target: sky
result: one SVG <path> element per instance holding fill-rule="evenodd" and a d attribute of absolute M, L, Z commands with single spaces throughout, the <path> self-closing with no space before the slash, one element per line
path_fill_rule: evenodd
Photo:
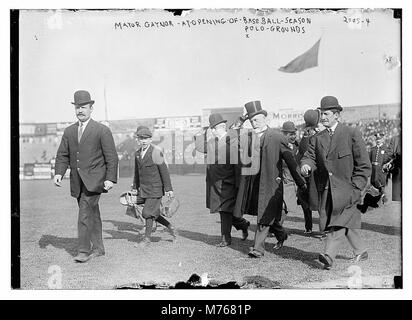
<path fill-rule="evenodd" d="M 174 116 L 200 115 L 203 108 L 242 107 L 247 101 L 260 100 L 264 108 L 271 111 L 287 108 L 298 110 L 317 107 L 323 95 L 335 95 L 343 106 L 391 103 L 400 103 L 400 67 L 389 69 L 384 56 L 400 60 L 400 21 L 393 18 L 391 10 L 331 12 L 294 12 L 278 10 L 266 15 L 257 14 L 254 10 L 194 10 L 181 18 L 157 8 L 157 10 L 111 11 L 22 10 L 20 26 L 20 122 L 63 122 L 76 120 L 72 103 L 74 91 L 81 89 L 88 90 L 95 101 L 93 118 L 104 121 L 106 104 L 108 120 Z M 277 70 L 313 46 L 320 37 L 319 66 L 298 73 L 285 73 Z M 279 21 L 289 18 L 311 19 L 310 23 L 284 24 L 253 24 L 257 28 L 294 26 L 300 28 L 300 32 L 252 31 L 244 29 L 253 25 L 242 19 L 259 19 L 263 17 Z M 223 19 L 227 22 L 223 25 L 201 25 L 181 26 L 184 20 Z M 173 22 L 173 27 L 146 27 L 144 22 Z M 118 22 L 139 22 L 140 27 L 115 27 Z M 360 23 L 347 22 L 359 18 Z"/>

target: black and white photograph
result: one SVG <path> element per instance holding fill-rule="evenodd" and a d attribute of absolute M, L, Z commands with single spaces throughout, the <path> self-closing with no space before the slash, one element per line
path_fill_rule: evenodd
<path fill-rule="evenodd" d="M 13 9 L 9 13 L 17 35 L 10 49 L 19 51 L 12 64 L 19 66 L 11 108 L 17 108 L 18 143 L 12 146 L 18 156 L 14 165 L 18 171 L 18 212 L 13 213 L 12 251 L 18 247 L 16 282 L 21 290 L 68 290 L 164 289 L 169 292 L 179 289 L 362 289 L 401 289 L 403 276 L 402 189 L 403 106 L 402 101 L 402 8 L 307 8 L 204 8 L 192 9 L 130 8 L 62 9 Z"/>

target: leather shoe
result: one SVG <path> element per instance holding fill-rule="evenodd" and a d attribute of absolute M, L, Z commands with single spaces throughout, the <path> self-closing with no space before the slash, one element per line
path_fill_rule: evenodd
<path fill-rule="evenodd" d="M 98 250 L 96 249 L 95 251 L 94 249 L 90 255 L 90 258 L 95 258 L 100 256 L 104 256 L 105 254 L 105 252 L 103 251 Z"/>
<path fill-rule="evenodd" d="M 73 259 L 77 262 L 83 263 L 88 261 L 91 257 L 92 258 L 91 256 L 85 253 L 82 252 L 80 253 Z"/>
<path fill-rule="evenodd" d="M 248 221 L 247 226 L 246 228 L 242 230 L 242 236 L 241 240 L 244 241 L 246 240 L 249 234 L 248 233 L 248 229 L 250 225 L 250 221 L 249 223 Z"/>
<path fill-rule="evenodd" d="M 357 262 L 364 261 L 368 259 L 368 255 L 367 251 L 364 251 L 363 253 L 356 255 L 355 256 L 355 257 L 351 259 L 351 262 L 355 262 L 355 263 Z"/>
<path fill-rule="evenodd" d="M 258 251 L 253 249 L 254 250 L 251 250 L 248 254 L 249 257 L 254 258 L 261 258 L 265 255 L 264 254 Z"/>
<path fill-rule="evenodd" d="M 284 241 L 279 241 L 274 245 L 273 249 L 276 250 L 278 250 L 282 248 L 283 246 Z"/>
<path fill-rule="evenodd" d="M 332 258 L 331 258 L 326 254 L 320 254 L 319 257 L 319 261 L 323 264 L 325 269 L 328 270 L 330 270 L 332 266 L 333 263 Z"/>
<path fill-rule="evenodd" d="M 225 241 L 224 240 L 222 241 L 215 246 L 219 247 L 225 247 L 231 245 L 231 242 Z"/>

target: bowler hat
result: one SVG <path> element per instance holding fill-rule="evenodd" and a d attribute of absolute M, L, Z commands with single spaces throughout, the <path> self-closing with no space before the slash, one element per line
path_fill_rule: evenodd
<path fill-rule="evenodd" d="M 255 116 L 259 114 L 263 114 L 266 116 L 267 116 L 267 112 L 266 111 L 262 109 L 260 101 L 252 101 L 245 104 L 245 108 L 247 112 L 247 115 L 249 120 L 253 118 Z"/>
<path fill-rule="evenodd" d="M 330 110 L 335 110 L 342 111 L 343 109 L 339 104 L 339 103 L 336 97 L 332 96 L 326 96 L 321 99 L 320 108 L 317 108 L 321 110 L 321 111 Z"/>
<path fill-rule="evenodd" d="M 317 125 L 319 121 L 320 117 L 320 113 L 318 109 L 308 109 L 304 114 L 304 119 L 306 127 L 313 127 Z"/>
<path fill-rule="evenodd" d="M 90 99 L 92 98 L 91 97 L 89 92 L 84 90 L 79 90 L 74 93 L 74 102 L 72 102 L 72 104 L 80 106 L 87 104 L 94 104 L 95 101 Z"/>
<path fill-rule="evenodd" d="M 143 138 L 148 138 L 152 137 L 152 134 L 149 128 L 145 126 L 139 126 L 136 131 L 135 136 Z"/>
<path fill-rule="evenodd" d="M 225 123 L 228 121 L 224 119 L 223 119 L 222 115 L 218 113 L 214 113 L 209 116 L 209 127 L 212 128 L 221 123 Z"/>
<path fill-rule="evenodd" d="M 281 129 L 282 132 L 286 132 L 293 133 L 297 131 L 297 130 L 294 123 L 291 121 L 286 121 L 288 122 L 284 122 Z"/>

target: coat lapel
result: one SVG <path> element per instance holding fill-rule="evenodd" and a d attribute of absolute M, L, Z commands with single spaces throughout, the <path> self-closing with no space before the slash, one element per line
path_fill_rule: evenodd
<path fill-rule="evenodd" d="M 80 143 L 83 143 L 89 134 L 92 132 L 95 125 L 95 121 L 92 119 L 90 119 L 90 120 L 83 132 L 82 137 L 81 135 Z M 78 126 L 77 129 L 78 131 Z"/>
<path fill-rule="evenodd" d="M 340 138 L 342 131 L 342 126 L 339 122 L 331 138 L 330 146 L 328 154 L 332 153 L 336 148 L 339 144 L 339 141 L 341 141 L 341 138 Z"/>
<path fill-rule="evenodd" d="M 325 129 L 323 133 L 321 134 L 319 134 L 319 141 L 321 145 L 323 150 L 324 150 L 324 155 L 326 159 L 327 154 L 328 155 L 330 147 L 330 137 L 326 129 Z"/>

